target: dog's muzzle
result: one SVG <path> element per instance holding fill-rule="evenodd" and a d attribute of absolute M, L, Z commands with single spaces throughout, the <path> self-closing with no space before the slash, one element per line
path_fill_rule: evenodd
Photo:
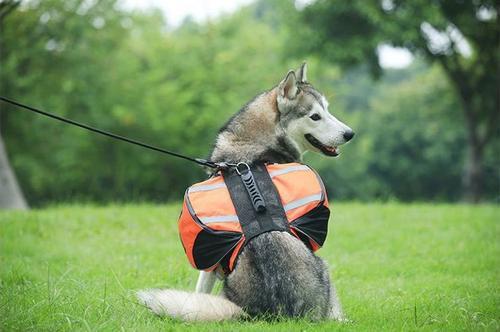
<path fill-rule="evenodd" d="M 318 149 L 324 154 L 328 156 L 332 156 L 335 157 L 339 155 L 339 153 L 336 146 L 328 146 L 322 143 L 312 135 L 310 134 L 305 134 L 304 136 L 309 143 L 314 147 Z M 351 137 L 351 139 L 354 134 L 354 132 Z"/>

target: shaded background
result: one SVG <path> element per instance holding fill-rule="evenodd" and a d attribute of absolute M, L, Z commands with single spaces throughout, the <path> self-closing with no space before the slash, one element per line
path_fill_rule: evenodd
<path fill-rule="evenodd" d="M 255 95 L 277 84 L 290 68 L 296 68 L 305 58 L 309 62 L 309 80 L 328 97 L 332 113 L 355 130 L 356 138 L 343 149 L 340 158 L 330 159 L 308 154 L 304 161 L 319 170 L 333 200 L 470 201 L 500 201 L 499 82 L 499 5 L 494 1 L 253 1 L 224 14 L 204 19 L 189 17 L 170 23 L 164 10 L 138 5 L 131 1 L 4 1 L 0 2 L 0 87 L 1 95 L 107 130 L 196 157 L 206 157 L 218 130 L 229 117 Z M 187 162 L 95 135 L 14 108 L 1 103 L 0 131 L 10 162 L 26 200 L 32 206 L 71 201 L 95 202 L 180 200 L 187 186 L 206 177 L 200 168 Z M 403 47 L 412 54 L 408 65 L 384 63 L 379 55 L 388 47 Z M 209 0 L 202 5 L 211 8 Z"/>

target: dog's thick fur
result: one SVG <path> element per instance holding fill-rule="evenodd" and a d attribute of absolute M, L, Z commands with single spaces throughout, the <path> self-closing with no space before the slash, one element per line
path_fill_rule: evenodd
<path fill-rule="evenodd" d="M 256 236 L 246 245 L 239 256 L 234 270 L 225 278 L 221 296 L 209 295 L 215 279 L 215 273 L 202 272 L 197 287 L 198 294 L 171 290 L 151 290 L 138 292 L 139 300 L 157 314 L 180 318 L 186 320 L 220 320 L 239 317 L 246 315 L 253 317 L 266 316 L 306 317 L 314 320 L 325 319 L 344 320 L 335 288 L 331 282 L 326 264 L 298 239 L 288 233 L 273 231 Z M 327 110 L 328 104 L 323 95 L 307 82 L 306 74 L 307 68 L 305 63 L 296 71 L 290 71 L 278 86 L 259 95 L 229 120 L 219 133 L 209 160 L 232 162 L 274 162 L 279 163 L 300 162 L 302 154 L 309 150 L 333 156 L 338 154 L 338 146 L 353 138 L 352 130 L 332 116 Z"/>

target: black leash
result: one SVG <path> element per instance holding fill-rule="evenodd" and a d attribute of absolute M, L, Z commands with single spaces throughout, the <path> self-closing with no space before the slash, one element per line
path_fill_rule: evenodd
<path fill-rule="evenodd" d="M 187 160 L 191 161 L 200 165 L 216 169 L 229 167 L 235 165 L 222 162 L 221 163 L 217 163 L 207 160 L 199 158 L 193 158 L 174 152 L 138 141 L 96 128 L 90 126 L 82 123 L 53 114 L 49 113 L 4 97 L 0 95 L 0 100 L 27 110 L 33 112 L 58 120 L 62 122 L 76 126 L 96 133 L 133 144 L 152 150 Z"/>

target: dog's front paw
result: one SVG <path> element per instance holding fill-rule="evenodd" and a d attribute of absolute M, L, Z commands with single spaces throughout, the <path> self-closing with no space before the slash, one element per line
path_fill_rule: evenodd
<path fill-rule="evenodd" d="M 353 323 L 353 321 L 346 317 L 344 316 L 342 316 L 338 318 L 332 318 L 336 321 L 343 324 L 349 324 Z"/>
<path fill-rule="evenodd" d="M 340 309 L 332 308 L 330 311 L 329 315 L 329 319 L 332 320 L 336 321 L 340 323 L 348 324 L 353 322 L 353 321 L 347 318 Z"/>

